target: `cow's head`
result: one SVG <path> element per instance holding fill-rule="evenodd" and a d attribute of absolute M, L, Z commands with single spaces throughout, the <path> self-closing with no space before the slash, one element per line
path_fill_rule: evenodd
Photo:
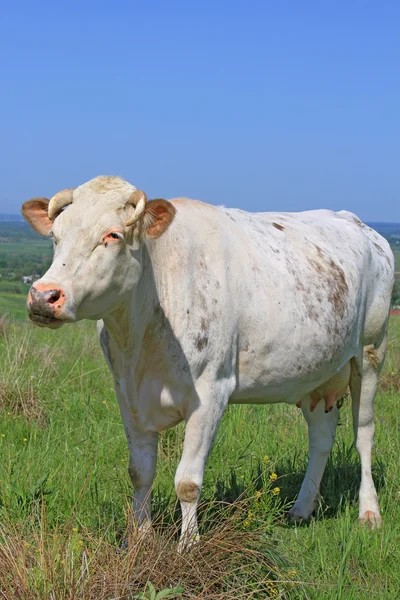
<path fill-rule="evenodd" d="M 142 267 L 141 246 L 145 239 L 153 239 L 161 236 L 174 218 L 175 210 L 171 203 L 164 200 L 147 200 L 145 194 L 120 178 L 101 176 L 73 189 L 62 190 L 49 200 L 37 197 L 23 204 L 22 215 L 39 234 L 53 238 L 54 258 L 51 266 L 44 276 L 33 284 L 28 296 L 29 316 L 36 324 L 56 328 L 67 322 L 73 322 L 84 318 L 99 319 L 118 308 L 140 279 Z"/>

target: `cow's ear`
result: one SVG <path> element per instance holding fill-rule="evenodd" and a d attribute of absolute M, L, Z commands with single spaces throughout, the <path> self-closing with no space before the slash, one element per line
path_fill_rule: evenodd
<path fill-rule="evenodd" d="M 148 202 L 146 206 L 143 222 L 146 237 L 150 239 L 155 239 L 161 236 L 166 230 L 174 218 L 176 210 L 171 203 L 163 199 L 156 199 Z"/>
<path fill-rule="evenodd" d="M 44 236 L 48 236 L 52 227 L 53 223 L 48 216 L 48 206 L 49 200 L 45 198 L 34 198 L 24 203 L 21 210 L 23 217 L 32 227 L 36 232 Z"/>

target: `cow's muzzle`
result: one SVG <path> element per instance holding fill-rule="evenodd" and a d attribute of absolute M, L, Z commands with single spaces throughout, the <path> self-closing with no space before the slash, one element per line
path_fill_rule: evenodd
<path fill-rule="evenodd" d="M 30 290 L 28 296 L 28 301 L 29 318 L 35 323 L 39 325 L 52 327 L 62 325 L 62 309 L 66 300 L 66 296 L 63 290 L 55 284 L 46 284 L 36 283 Z"/>

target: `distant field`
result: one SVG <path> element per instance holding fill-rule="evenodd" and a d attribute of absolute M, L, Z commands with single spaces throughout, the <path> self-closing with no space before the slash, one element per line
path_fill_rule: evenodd
<path fill-rule="evenodd" d="M 393 253 L 395 258 L 395 269 L 397 273 L 400 273 L 400 249 L 396 249 L 398 248 L 392 246 Z"/>
<path fill-rule="evenodd" d="M 31 268 L 39 268 L 41 264 L 51 261 L 52 253 L 52 244 L 50 240 L 44 239 L 31 239 L 21 238 L 20 240 L 0 241 L 0 265 L 2 272 L 6 268 L 15 272 L 20 272 L 28 275 Z"/>
<path fill-rule="evenodd" d="M 6 313 L 19 320 L 27 318 L 26 309 L 26 297 L 30 286 L 22 283 L 22 276 L 29 275 L 41 274 L 46 271 L 52 259 L 52 242 L 38 235 L 24 222 L 12 222 L 0 221 L 0 316 Z"/>
<path fill-rule="evenodd" d="M 28 275 L 30 269 L 38 269 L 52 259 L 52 241 L 38 235 L 26 222 L 5 222 L 0 220 L 0 274 L 4 277 L 7 271 L 18 272 L 22 270 L 24 275 Z"/>

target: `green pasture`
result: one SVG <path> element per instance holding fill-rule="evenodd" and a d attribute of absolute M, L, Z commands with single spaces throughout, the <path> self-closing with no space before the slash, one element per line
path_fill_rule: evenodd
<path fill-rule="evenodd" d="M 97 342 L 94 323 L 82 323 L 51 331 L 15 321 L 5 326 L 0 341 L 0 444 L 2 459 L 0 467 L 0 509 L 3 525 L 0 529 L 0 590 L 10 598 L 131 598 L 145 587 L 142 579 L 127 594 L 90 595 L 99 568 L 96 561 L 103 543 L 113 550 L 115 560 L 129 513 L 131 486 L 127 470 L 129 460 L 127 446 L 110 376 Z M 400 318 L 391 319 L 389 351 L 381 389 L 376 402 L 376 440 L 373 463 L 384 523 L 380 531 L 363 530 L 357 522 L 357 496 L 360 477 L 358 456 L 352 446 L 352 431 L 349 399 L 343 405 L 335 446 L 324 477 L 318 511 L 310 523 L 299 526 L 287 522 L 285 513 L 296 497 L 305 470 L 307 458 L 307 431 L 299 410 L 289 406 L 232 406 L 225 413 L 207 468 L 202 499 L 201 526 L 205 539 L 227 519 L 238 534 L 257 540 L 259 556 L 268 556 L 268 568 L 255 553 L 242 572 L 231 574 L 228 568 L 221 580 L 225 595 L 207 595 L 212 570 L 201 584 L 188 579 L 188 563 L 182 558 L 182 571 L 152 570 L 149 578 L 160 589 L 182 584 L 185 590 L 177 598 L 248 598 L 395 599 L 400 595 L 400 529 L 399 412 Z M 179 518 L 172 481 L 182 448 L 183 425 L 160 435 L 158 468 L 153 497 L 157 540 L 163 540 Z M 15 566 L 2 573 L 13 537 L 20 574 L 9 575 Z M 86 578 L 74 596 L 70 590 L 82 579 L 82 559 L 89 556 Z M 18 576 L 25 580 L 27 593 L 16 595 Z M 176 536 L 174 532 L 168 556 L 176 556 Z M 239 501 L 233 518 L 224 511 Z M 64 581 L 52 597 L 50 593 L 55 581 Z M 56 539 L 64 539 L 64 546 L 57 547 Z M 112 578 L 118 579 L 118 568 Z M 70 595 L 60 591 L 69 588 Z"/>

